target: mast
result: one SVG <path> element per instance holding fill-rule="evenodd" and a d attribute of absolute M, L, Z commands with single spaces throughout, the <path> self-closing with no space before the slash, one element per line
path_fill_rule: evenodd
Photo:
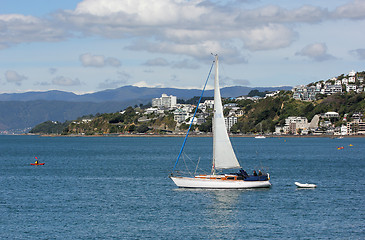
<path fill-rule="evenodd" d="M 216 169 L 215 170 L 216 152 L 216 136 L 215 132 L 216 124 L 216 99 L 219 97 L 220 99 L 220 96 L 217 96 L 217 89 L 219 89 L 218 68 L 218 56 L 219 55 L 215 54 L 215 65 L 214 84 L 214 114 L 212 123 L 213 141 L 213 150 L 212 169 L 212 175 L 215 175 Z"/>

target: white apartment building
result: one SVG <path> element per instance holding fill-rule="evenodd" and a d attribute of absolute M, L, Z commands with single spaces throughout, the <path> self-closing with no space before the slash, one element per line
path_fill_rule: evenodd
<path fill-rule="evenodd" d="M 209 108 L 212 108 L 213 110 L 214 106 L 214 100 L 205 100 L 203 104 L 204 105 Z"/>
<path fill-rule="evenodd" d="M 342 85 L 342 81 L 340 80 L 335 80 L 335 85 Z"/>
<path fill-rule="evenodd" d="M 356 79 L 354 75 L 353 77 L 349 77 L 348 79 L 348 83 L 355 83 L 356 81 Z"/>
<path fill-rule="evenodd" d="M 178 122 L 179 123 L 183 122 L 190 117 L 190 114 L 182 109 L 176 109 L 174 112 L 174 121 Z"/>
<path fill-rule="evenodd" d="M 365 133 L 365 122 L 359 121 L 354 121 L 352 122 L 348 122 L 347 125 L 347 131 L 348 135 L 360 135 L 358 134 L 364 135 Z"/>
<path fill-rule="evenodd" d="M 292 89 L 293 93 L 294 91 L 293 97 L 294 99 L 299 100 L 307 101 L 311 101 L 315 100 L 316 94 L 320 93 L 320 88 L 318 88 L 313 86 L 309 87 L 305 86 L 298 86 Z"/>
<path fill-rule="evenodd" d="M 342 85 L 327 85 L 327 83 L 321 91 L 323 95 L 324 94 L 330 95 L 336 93 L 341 93 L 342 91 Z"/>
<path fill-rule="evenodd" d="M 309 124 L 307 118 L 303 117 L 297 117 L 293 116 L 285 119 L 285 123 L 284 130 L 285 133 L 291 133 L 296 134 L 299 129 L 303 130 L 307 130 L 309 126 Z"/>
<path fill-rule="evenodd" d="M 279 91 L 274 91 L 276 92 L 268 93 L 265 95 L 265 98 L 269 97 L 273 97 L 281 92 Z"/>
<path fill-rule="evenodd" d="M 177 99 L 176 96 L 171 96 L 173 95 L 168 96 L 167 94 L 161 94 L 163 95 L 159 98 L 153 98 L 152 101 L 152 107 L 156 107 L 160 108 L 164 107 L 165 108 L 171 108 L 175 107 L 177 103 Z"/>
<path fill-rule="evenodd" d="M 326 112 L 324 115 L 325 118 L 339 118 L 339 113 L 335 112 Z"/>
<path fill-rule="evenodd" d="M 348 126 L 344 125 L 342 127 L 341 125 L 341 130 L 340 134 L 343 135 L 347 135 L 348 134 L 347 127 Z"/>
<path fill-rule="evenodd" d="M 238 120 L 238 118 L 234 116 L 232 116 L 224 118 L 225 120 L 225 121 L 226 128 L 229 132 L 231 128 L 234 124 L 236 124 Z"/>
<path fill-rule="evenodd" d="M 357 90 L 357 86 L 352 84 L 348 84 L 347 86 L 346 84 L 346 91 L 348 92 L 352 91 L 356 91 Z"/>
<path fill-rule="evenodd" d="M 183 122 L 187 119 L 193 116 L 193 112 L 196 106 L 189 104 L 177 104 L 176 107 L 177 107 L 174 112 L 174 121 L 178 122 L 179 123 Z"/>

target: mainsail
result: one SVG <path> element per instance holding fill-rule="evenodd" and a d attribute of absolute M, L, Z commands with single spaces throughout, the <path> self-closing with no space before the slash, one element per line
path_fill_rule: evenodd
<path fill-rule="evenodd" d="M 214 93 L 214 107 L 213 130 L 213 171 L 216 169 L 226 169 L 241 168 L 239 163 L 234 152 L 227 132 L 224 118 L 223 113 L 219 83 L 218 70 L 218 57 L 216 54 L 215 59 L 215 70 Z"/>

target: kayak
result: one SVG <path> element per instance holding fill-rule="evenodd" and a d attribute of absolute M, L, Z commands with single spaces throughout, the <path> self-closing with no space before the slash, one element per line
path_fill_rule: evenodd
<path fill-rule="evenodd" d="M 304 184 L 297 182 L 295 182 L 295 185 L 300 188 L 314 188 L 318 187 L 314 184 L 310 184 L 306 183 Z"/>
<path fill-rule="evenodd" d="M 30 165 L 44 165 L 46 163 L 30 163 Z"/>

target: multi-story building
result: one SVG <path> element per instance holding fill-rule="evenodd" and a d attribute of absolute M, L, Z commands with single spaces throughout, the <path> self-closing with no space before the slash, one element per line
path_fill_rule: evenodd
<path fill-rule="evenodd" d="M 299 86 L 291 90 L 294 92 L 293 97 L 294 99 L 306 101 L 311 101 L 315 100 L 316 96 L 316 94 L 320 93 L 320 88 L 319 88 L 316 86 L 309 86 L 311 87 L 303 86 Z"/>
<path fill-rule="evenodd" d="M 234 116 L 232 116 L 224 118 L 225 120 L 225 121 L 226 128 L 229 132 L 231 128 L 234 124 L 236 124 L 238 120 L 238 118 Z"/>
<path fill-rule="evenodd" d="M 171 96 L 173 95 L 168 96 L 167 94 L 161 94 L 163 95 L 159 98 L 153 98 L 152 101 L 152 107 L 165 108 L 172 108 L 176 106 L 177 102 L 177 100 L 176 96 Z"/>
<path fill-rule="evenodd" d="M 341 135 L 347 135 L 348 134 L 347 127 L 348 126 L 344 125 L 342 126 L 341 127 Z"/>
<path fill-rule="evenodd" d="M 297 134 L 297 133 L 299 129 L 303 130 L 307 130 L 309 126 L 307 118 L 303 117 L 299 117 L 293 116 L 285 119 L 285 124 L 284 131 L 288 131 L 285 133 L 288 133 Z"/>
<path fill-rule="evenodd" d="M 190 115 L 188 114 L 190 113 L 184 110 L 179 108 L 174 111 L 174 121 L 178 122 L 179 123 L 183 122 L 187 119 L 188 119 Z"/>
<path fill-rule="evenodd" d="M 347 131 L 348 135 L 361 135 L 365 134 L 365 122 L 359 121 L 354 121 L 352 122 L 348 122 L 347 125 Z"/>
<path fill-rule="evenodd" d="M 342 81 L 340 80 L 335 80 L 335 85 L 342 85 Z"/>
<path fill-rule="evenodd" d="M 355 83 L 356 82 L 356 78 L 355 75 L 356 77 L 356 72 L 353 70 L 347 75 L 349 76 L 348 81 L 348 83 Z"/>
<path fill-rule="evenodd" d="M 282 126 L 276 126 L 275 129 L 275 134 L 279 134 L 277 135 L 284 134 L 298 134 L 299 131 L 301 131 L 301 134 L 308 134 L 309 130 L 309 124 L 307 118 L 303 117 L 299 117 L 293 116 L 285 119 L 285 126 L 281 127 Z"/>
<path fill-rule="evenodd" d="M 346 86 L 346 91 L 348 92 L 352 91 L 356 91 L 357 90 L 357 86 L 353 84 L 349 84 L 347 85 Z"/>
<path fill-rule="evenodd" d="M 326 84 L 322 90 L 322 93 L 325 94 L 329 95 L 337 93 L 341 93 L 342 91 L 342 85 L 332 85 Z"/>
<path fill-rule="evenodd" d="M 209 108 L 214 108 L 214 100 L 205 100 L 203 104 L 204 105 Z"/>

